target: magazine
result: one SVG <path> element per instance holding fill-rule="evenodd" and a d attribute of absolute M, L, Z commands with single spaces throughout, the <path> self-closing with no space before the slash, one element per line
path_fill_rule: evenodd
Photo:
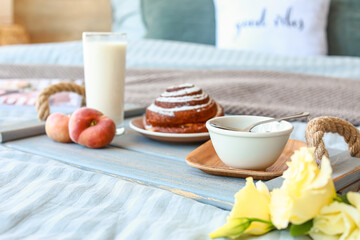
<path fill-rule="evenodd" d="M 53 84 L 65 81 L 62 79 L 0 79 L 0 104 L 11 105 L 28 105 L 32 106 L 36 104 L 37 97 L 41 90 Z M 73 107 L 80 106 L 81 102 L 81 96 L 75 93 L 69 92 L 61 92 L 54 95 L 50 97 L 49 102 L 51 106 L 68 106 Z M 80 85 L 83 85 L 83 80 L 68 80 L 74 82 Z"/>

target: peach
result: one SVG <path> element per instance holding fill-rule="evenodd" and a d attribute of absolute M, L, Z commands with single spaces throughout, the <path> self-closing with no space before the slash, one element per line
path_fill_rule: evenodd
<path fill-rule="evenodd" d="M 69 135 L 68 124 L 69 126 L 69 116 L 62 113 L 52 113 L 47 119 L 45 125 L 45 130 L 48 137 L 57 142 L 67 143 L 72 142 L 72 141 Z"/>
<path fill-rule="evenodd" d="M 84 107 L 75 111 L 71 116 L 69 122 L 69 130 L 70 138 L 75 142 L 84 146 L 91 148 L 101 148 L 109 144 L 113 139 L 115 135 L 116 129 L 115 123 L 112 119 L 108 117 L 103 115 L 100 111 L 93 109 Z"/>

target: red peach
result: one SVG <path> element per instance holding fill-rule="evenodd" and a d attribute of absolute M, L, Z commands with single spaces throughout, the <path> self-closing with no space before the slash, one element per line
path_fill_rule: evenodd
<path fill-rule="evenodd" d="M 72 142 L 72 141 L 69 135 L 69 129 L 68 131 L 69 121 L 69 116 L 62 113 L 52 113 L 47 119 L 45 125 L 45 130 L 48 137 L 57 142 L 68 143 Z"/>
<path fill-rule="evenodd" d="M 69 130 L 70 138 L 75 142 L 90 148 L 100 148 L 105 146 L 111 142 L 115 136 L 116 128 L 114 121 L 108 117 L 103 115 L 100 111 L 93 109 L 84 107 L 77 110 L 71 115 L 69 123 Z"/>

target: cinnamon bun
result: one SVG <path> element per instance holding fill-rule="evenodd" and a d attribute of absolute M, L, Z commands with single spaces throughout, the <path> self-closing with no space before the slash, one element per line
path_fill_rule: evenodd
<path fill-rule="evenodd" d="M 207 132 L 205 125 L 206 121 L 214 117 L 223 115 L 223 109 L 220 104 L 216 103 L 208 94 L 192 84 L 183 84 L 176 86 L 170 87 L 156 99 L 154 103 L 147 108 L 144 119 L 144 126 L 146 130 L 158 132 L 177 133 L 194 133 Z"/>

